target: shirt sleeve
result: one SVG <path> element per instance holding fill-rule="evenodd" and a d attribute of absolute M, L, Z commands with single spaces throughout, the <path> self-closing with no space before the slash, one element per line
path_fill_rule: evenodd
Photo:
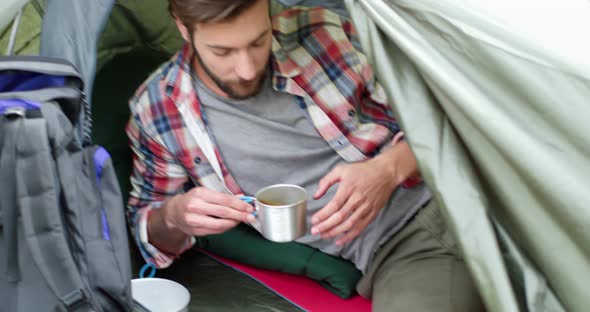
<path fill-rule="evenodd" d="M 147 222 L 152 209 L 159 209 L 165 201 L 175 195 L 183 192 L 184 186 L 188 181 L 188 177 L 184 169 L 155 136 L 150 136 L 142 125 L 138 114 L 132 113 L 126 128 L 133 156 L 133 171 L 131 175 L 131 187 L 130 196 L 127 207 L 127 215 L 131 232 L 145 261 L 160 269 L 170 266 L 176 257 L 193 246 L 196 240 L 191 236 L 187 239 L 184 246 L 178 254 L 169 254 L 158 249 L 149 243 L 147 227 Z"/>
<path fill-rule="evenodd" d="M 394 116 L 387 96 L 385 91 L 381 85 L 376 79 L 373 69 L 363 52 L 356 30 L 351 20 L 347 18 L 343 17 L 341 19 L 344 31 L 354 47 L 361 61 L 358 69 L 364 81 L 364 89 L 361 96 L 361 100 L 364 112 L 375 122 L 378 122 L 388 127 L 393 134 L 392 139 L 384 143 L 380 150 L 382 151 L 390 148 L 402 141 L 406 140 L 405 135 Z M 419 172 L 418 174 L 405 180 L 401 185 L 405 188 L 411 188 L 424 182 L 423 181 Z"/>

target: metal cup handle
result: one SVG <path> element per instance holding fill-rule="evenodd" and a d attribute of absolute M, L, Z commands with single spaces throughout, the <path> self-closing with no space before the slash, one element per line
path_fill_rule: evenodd
<path fill-rule="evenodd" d="M 239 199 L 254 206 L 255 210 L 252 212 L 251 213 L 253 216 L 258 217 L 258 208 L 255 204 L 256 200 L 256 198 L 252 196 L 247 196 L 243 195 L 245 196 L 240 196 Z"/>

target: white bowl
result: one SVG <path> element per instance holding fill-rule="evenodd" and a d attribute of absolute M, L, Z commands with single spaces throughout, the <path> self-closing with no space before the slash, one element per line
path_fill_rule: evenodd
<path fill-rule="evenodd" d="M 139 279 L 134 279 L 131 281 L 132 297 L 146 308 L 154 312 L 188 312 L 188 305 L 190 301 L 190 293 L 185 287 L 178 283 L 170 280 L 158 278 L 143 278 Z"/>

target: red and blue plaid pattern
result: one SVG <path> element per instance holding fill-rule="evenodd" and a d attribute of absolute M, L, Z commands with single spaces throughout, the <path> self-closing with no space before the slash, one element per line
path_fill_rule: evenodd
<path fill-rule="evenodd" d="M 360 50 L 355 30 L 351 22 L 324 8 L 308 8 L 296 7 L 273 16 L 273 41 L 272 50 L 273 88 L 293 95 L 307 113 L 320 135 L 348 162 L 360 161 L 372 157 L 395 138 L 399 138 L 400 130 L 387 103 L 384 91 L 376 81 L 372 70 L 365 57 Z M 147 242 L 147 218 L 151 210 L 159 208 L 167 199 L 197 185 L 228 193 L 241 193 L 240 188 L 229 174 L 211 137 L 195 91 L 190 65 L 192 56 L 191 48 L 187 45 L 147 79 L 130 101 L 131 115 L 127 130 L 134 156 L 134 169 L 131 179 L 132 188 L 128 208 L 128 216 L 138 244 L 146 261 L 158 267 L 168 267 L 177 255 L 165 254 Z M 190 248 L 195 241 L 192 237 L 186 241 L 186 249 Z"/>

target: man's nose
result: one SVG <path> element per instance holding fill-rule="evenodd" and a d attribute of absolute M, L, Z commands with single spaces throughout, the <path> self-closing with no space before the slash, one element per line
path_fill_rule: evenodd
<path fill-rule="evenodd" d="M 240 51 L 237 55 L 236 65 L 235 70 L 237 75 L 242 79 L 250 81 L 256 78 L 256 70 L 255 66 L 254 59 L 247 51 Z"/>

